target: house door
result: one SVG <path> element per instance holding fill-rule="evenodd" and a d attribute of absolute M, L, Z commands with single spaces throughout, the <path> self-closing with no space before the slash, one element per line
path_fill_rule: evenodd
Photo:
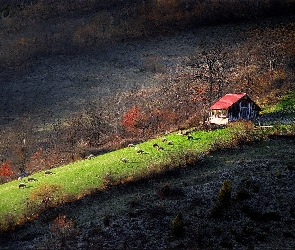
<path fill-rule="evenodd" d="M 240 106 L 239 119 L 249 119 L 250 117 L 250 112 L 251 108 L 250 103 L 244 100 L 243 99 L 240 103 Z"/>

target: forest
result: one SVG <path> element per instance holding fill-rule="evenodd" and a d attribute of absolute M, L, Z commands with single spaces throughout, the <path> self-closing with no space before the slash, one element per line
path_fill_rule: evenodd
<path fill-rule="evenodd" d="M 16 1 L 0 1 L 0 70 L 2 95 L 1 113 L 0 150 L 1 170 L 0 183 L 15 179 L 23 172 L 31 173 L 85 158 L 90 154 L 99 154 L 126 146 L 130 143 L 139 142 L 165 133 L 195 126 L 200 127 L 207 120 L 207 108 L 225 93 L 234 92 L 245 92 L 263 108 L 277 100 L 288 91 L 294 89 L 295 57 L 295 21 L 291 11 L 295 1 L 239 1 L 235 0 L 223 1 L 214 0 L 200 1 L 195 0 L 121 1 L 117 0 L 107 1 L 62 1 L 44 0 Z M 184 34 L 199 38 L 197 42 L 193 39 L 192 52 L 182 56 L 175 54 L 173 50 L 164 56 L 159 52 L 147 53 L 142 56 L 138 65 L 135 60 L 130 63 L 135 68 L 136 79 L 127 79 L 126 82 L 136 82 L 135 86 L 110 84 L 108 94 L 76 104 L 79 108 L 65 115 L 49 116 L 45 111 L 28 102 L 25 95 L 15 99 L 8 95 L 16 82 L 22 79 L 34 80 L 31 74 L 37 66 L 48 58 L 73 57 L 77 58 L 100 54 L 103 50 L 143 43 L 146 44 L 173 37 L 175 44 L 179 43 L 176 38 L 183 39 Z M 92 86 L 92 76 L 86 74 L 77 80 L 69 79 L 71 86 Z M 121 62 L 115 59 L 111 62 L 117 67 L 123 67 Z M 50 88 L 51 82 L 42 80 L 40 84 Z M 147 77 L 148 85 L 143 87 L 137 87 Z"/>

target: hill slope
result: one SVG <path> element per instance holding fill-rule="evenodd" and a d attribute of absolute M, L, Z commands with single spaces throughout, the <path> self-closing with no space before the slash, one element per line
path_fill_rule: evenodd
<path fill-rule="evenodd" d="M 193 166 L 178 169 L 162 176 L 135 183 L 113 187 L 105 190 L 93 196 L 88 196 L 74 204 L 67 205 L 51 211 L 40 218 L 20 228 L 15 232 L 5 235 L 1 235 L 1 249 L 153 249 L 218 249 L 225 248 L 246 249 L 253 247 L 260 249 L 290 249 L 295 247 L 294 239 L 295 235 L 295 206 L 295 188 L 293 184 L 295 173 L 295 137 L 282 138 L 274 137 L 260 143 L 244 146 L 239 149 L 217 152 L 207 156 L 203 161 Z M 229 207 L 224 210 L 220 218 L 213 218 L 211 212 L 218 199 L 218 193 L 224 180 L 229 180 L 232 186 L 231 201 Z M 173 236 L 171 232 L 171 224 L 179 212 L 183 213 L 184 233 L 181 237 Z"/>
<path fill-rule="evenodd" d="M 241 53 L 234 56 L 236 60 L 232 61 L 228 59 L 231 69 L 240 74 L 243 70 L 238 68 L 244 59 L 245 49 L 257 46 L 256 35 L 260 42 L 267 43 L 278 39 L 280 44 L 291 31 L 286 32 L 278 37 L 273 37 L 273 33 L 277 34 L 281 32 L 280 28 L 287 29 L 293 29 L 294 23 L 294 16 L 285 17 L 262 20 L 257 23 L 241 23 L 199 28 L 181 32 L 176 32 L 172 35 L 158 36 L 153 38 L 139 39 L 89 48 L 83 52 L 69 53 L 54 55 L 39 56 L 33 59 L 28 68 L 22 71 L 22 67 L 7 72 L 3 70 L 0 74 L 3 79 L 0 95 L 2 102 L 0 108 L 1 112 L 0 124 L 17 117 L 29 114 L 37 121 L 50 122 L 52 117 L 57 118 L 68 117 L 78 110 L 82 109 L 89 103 L 108 96 L 115 97 L 117 101 L 108 103 L 108 111 L 110 112 L 114 109 L 118 112 L 122 112 L 122 107 L 129 107 L 122 93 L 126 91 L 134 91 L 161 86 L 177 76 L 194 70 L 190 65 L 201 63 L 195 60 L 203 50 L 210 50 L 206 46 L 212 44 L 226 45 L 223 49 L 225 53 Z M 244 91 L 242 83 L 237 86 L 232 83 L 227 86 L 232 91 Z M 254 97 L 263 95 L 254 91 Z M 201 75 L 195 78 L 205 77 Z M 241 82 L 241 78 L 235 81 Z M 224 88 L 225 92 L 230 90 Z"/>

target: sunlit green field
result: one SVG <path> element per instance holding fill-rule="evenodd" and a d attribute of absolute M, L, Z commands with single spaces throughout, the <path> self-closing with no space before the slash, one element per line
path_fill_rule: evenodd
<path fill-rule="evenodd" d="M 167 169 L 184 165 L 188 163 L 186 158 L 191 157 L 190 161 L 195 161 L 200 153 L 207 152 L 212 147 L 212 143 L 217 140 L 230 141 L 234 135 L 233 129 L 226 128 L 207 132 L 203 131 L 192 132 L 193 139 L 189 140 L 186 135 L 181 135 L 176 132 L 164 136 L 167 141 L 162 141 L 163 137 L 155 139 L 139 144 L 134 147 L 128 147 L 98 156 L 88 160 L 84 160 L 60 167 L 51 169 L 52 174 L 46 175 L 42 172 L 32 175 L 37 181 L 28 182 L 27 177 L 21 181 L 26 184 L 25 188 L 18 188 L 20 181 L 16 180 L 0 186 L 0 223 L 7 223 L 7 218 L 16 221 L 26 220 L 26 216 L 31 213 L 29 203 L 36 199 L 36 204 L 42 206 L 42 195 L 50 197 L 52 200 L 56 199 L 55 195 L 67 197 L 71 196 L 76 199 L 94 190 L 98 190 L 110 185 L 138 179 L 152 173 L 158 173 Z M 51 185 L 57 188 L 52 195 L 40 191 L 38 197 L 38 190 L 48 188 L 49 193 Z M 164 150 L 159 150 L 152 145 L 156 143 Z M 129 162 L 123 162 L 121 158 L 126 158 Z M 143 150 L 145 153 L 138 153 L 138 150 Z M 169 145 L 168 141 L 172 141 L 172 145 Z M 59 202 L 65 200 L 61 198 Z"/>
<path fill-rule="evenodd" d="M 290 91 L 281 97 L 278 103 L 274 105 L 274 104 L 264 107 L 262 112 L 261 112 L 262 114 L 275 112 L 282 111 L 294 112 L 295 108 L 295 91 Z M 294 116 L 294 113 L 293 114 Z"/>
<path fill-rule="evenodd" d="M 249 122 L 239 122 L 227 127 L 209 131 L 194 131 L 189 134 L 194 138 L 188 139 L 188 135 L 183 135 L 176 132 L 129 147 L 94 157 L 95 158 L 75 162 L 61 167 L 49 169 L 53 174 L 45 174 L 44 171 L 32 175 L 37 181 L 29 182 L 27 177 L 21 181 L 26 184 L 26 188 L 19 188 L 19 180 L 14 181 L 0 185 L 0 230 L 10 229 L 14 225 L 36 217 L 45 209 L 67 202 L 73 201 L 79 198 L 110 186 L 140 179 L 178 167 L 184 167 L 190 164 L 195 164 L 201 156 L 217 149 L 237 146 L 242 143 L 264 138 L 266 134 L 270 133 L 279 128 L 272 128 L 268 131 L 254 128 L 253 124 Z M 287 133 L 291 129 L 294 133 L 294 126 L 289 127 L 285 126 L 284 128 Z M 163 149 L 161 150 L 154 146 L 155 143 Z M 123 157 L 128 160 L 126 162 L 122 161 Z M 138 150 L 143 150 L 143 153 L 138 153 Z"/>

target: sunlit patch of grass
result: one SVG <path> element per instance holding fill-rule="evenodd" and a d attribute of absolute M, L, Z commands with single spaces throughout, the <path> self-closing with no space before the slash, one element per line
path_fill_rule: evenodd
<path fill-rule="evenodd" d="M 15 221 L 19 221 L 23 220 L 23 215 L 28 213 L 27 209 L 28 200 L 33 198 L 33 194 L 45 184 L 52 187 L 59 186 L 59 193 L 65 195 L 58 202 L 67 202 L 70 196 L 71 201 L 88 193 L 105 188 L 109 186 L 124 183 L 167 171 L 174 168 L 193 164 L 199 159 L 199 155 L 206 154 L 212 150 L 229 147 L 233 143 L 235 143 L 241 139 L 244 141 L 250 140 L 253 135 L 254 127 L 248 123 L 240 122 L 224 128 L 211 131 L 199 131 L 191 132 L 193 139 L 188 140 L 187 136 L 181 135 L 176 132 L 171 134 L 165 135 L 165 142 L 162 138 L 157 138 L 135 145 L 135 147 L 128 147 L 101 155 L 88 160 L 82 160 L 60 167 L 51 169 L 52 175 L 46 175 L 42 172 L 31 175 L 39 181 L 33 182 L 28 182 L 26 178 L 22 180 L 27 184 L 23 190 L 18 188 L 19 181 L 14 181 L 0 185 L 0 229 L 4 229 L 5 221 L 1 219 L 6 214 L 12 214 Z M 152 145 L 156 143 L 163 148 L 160 150 Z M 144 150 L 144 153 L 138 153 L 138 149 Z M 126 158 L 128 162 L 123 162 L 121 158 Z M 166 142 L 172 141 L 171 146 Z"/>
<path fill-rule="evenodd" d="M 295 91 L 291 91 L 281 98 L 281 99 L 277 105 L 277 110 L 278 110 L 295 111 Z"/>
<path fill-rule="evenodd" d="M 278 103 L 272 105 L 268 105 L 264 107 L 262 112 L 261 113 L 261 114 L 265 114 L 277 112 L 282 111 L 291 112 L 295 112 L 295 91 L 290 91 L 281 97 Z"/>

